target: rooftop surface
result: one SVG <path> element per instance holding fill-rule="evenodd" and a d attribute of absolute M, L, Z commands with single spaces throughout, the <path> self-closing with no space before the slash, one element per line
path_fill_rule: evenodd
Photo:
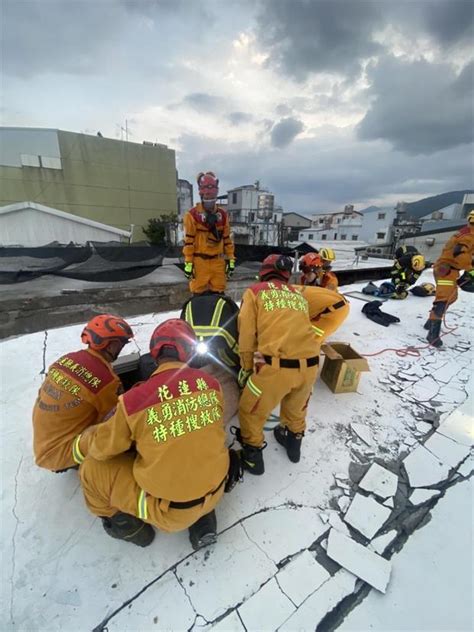
<path fill-rule="evenodd" d="M 360 353 L 368 354 L 370 372 L 362 374 L 357 392 L 336 395 L 319 379 L 311 396 L 300 464 L 291 464 L 270 433 L 275 421 L 267 422 L 266 474 L 258 478 L 249 475 L 217 506 L 218 544 L 193 553 L 186 533 L 159 534 L 147 550 L 109 538 L 85 506 L 76 471 L 56 476 L 33 465 L 31 411 L 46 368 L 62 354 L 79 346 L 80 325 L 54 329 L 3 341 L 0 346 L 2 372 L 1 417 L 2 475 L 2 630 L 203 630 L 315 630 L 343 630 L 433 629 L 472 629 L 472 546 L 469 527 L 472 511 L 472 311 L 469 294 L 462 292 L 447 316 L 448 333 L 441 351 L 426 347 L 424 324 L 432 299 L 409 296 L 408 300 L 385 302 L 382 310 L 399 316 L 401 323 L 384 328 L 368 320 L 361 312 L 364 301 L 351 298 L 351 315 L 332 339 L 349 343 Z M 136 333 L 133 349 L 145 354 L 153 327 L 175 313 L 149 314 L 129 320 Z M 386 349 L 402 349 L 409 345 L 420 347 L 419 355 L 399 356 L 392 351 L 371 355 Z M 343 287 L 344 292 L 359 291 L 364 284 Z M 421 280 L 432 280 L 429 271 Z"/>

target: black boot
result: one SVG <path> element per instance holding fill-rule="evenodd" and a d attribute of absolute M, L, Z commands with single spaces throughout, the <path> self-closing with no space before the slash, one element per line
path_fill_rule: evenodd
<path fill-rule="evenodd" d="M 252 446 L 243 442 L 240 429 L 234 426 L 230 431 L 234 430 L 234 434 L 237 441 L 241 444 L 242 448 L 240 452 L 240 456 L 243 468 L 251 473 L 255 475 L 261 475 L 265 472 L 262 451 L 266 447 L 266 443 L 261 447 Z"/>
<path fill-rule="evenodd" d="M 215 512 L 214 510 L 203 516 L 195 523 L 189 527 L 189 536 L 193 549 L 197 550 L 205 546 L 213 544 L 217 541 L 217 522 Z"/>
<path fill-rule="evenodd" d="M 428 331 L 430 330 L 430 325 L 431 321 L 428 317 L 428 319 L 425 323 L 424 325 L 424 329 Z"/>
<path fill-rule="evenodd" d="M 273 431 L 276 439 L 279 444 L 286 448 L 288 458 L 291 462 L 296 463 L 300 461 L 301 444 L 304 433 L 294 433 L 284 426 L 278 425 Z"/>
<path fill-rule="evenodd" d="M 151 544 L 155 536 L 155 532 L 152 526 L 133 516 L 123 512 L 119 512 L 110 518 L 106 517 L 101 517 L 103 526 L 108 535 L 114 538 L 127 541 L 141 547 L 145 547 Z"/>
<path fill-rule="evenodd" d="M 441 327 L 441 320 L 430 320 L 430 328 L 428 332 L 427 339 L 430 344 L 435 347 L 441 347 L 443 344 L 440 338 L 439 339 Z"/>

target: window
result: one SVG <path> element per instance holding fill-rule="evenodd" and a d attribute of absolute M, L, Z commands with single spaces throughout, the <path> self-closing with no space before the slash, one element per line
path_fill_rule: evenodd
<path fill-rule="evenodd" d="M 377 234 L 376 232 L 377 239 L 384 239 L 385 237 L 385 232 L 378 232 Z"/>
<path fill-rule="evenodd" d="M 232 203 L 235 204 L 237 203 L 237 193 L 233 192 L 235 193 L 232 193 Z"/>
<path fill-rule="evenodd" d="M 319 221 L 320 226 L 322 224 L 324 224 L 324 218 L 320 218 Z"/>
<path fill-rule="evenodd" d="M 347 235 L 343 234 L 344 235 L 341 235 L 340 239 L 343 240 L 347 240 Z"/>
<path fill-rule="evenodd" d="M 308 240 L 311 240 L 309 241 L 313 240 L 314 236 L 314 234 L 309 234 L 308 236 Z"/>
<path fill-rule="evenodd" d="M 325 240 L 327 239 L 327 235 L 326 234 L 322 234 L 321 238 L 323 239 L 321 240 Z"/>
<path fill-rule="evenodd" d="M 358 235 L 352 235 L 351 239 L 354 241 L 357 241 L 358 239 Z"/>
<path fill-rule="evenodd" d="M 341 222 L 341 218 L 338 218 L 337 221 L 337 223 L 340 223 Z"/>
<path fill-rule="evenodd" d="M 278 216 L 277 218 L 277 214 L 274 214 L 273 217 L 274 222 L 277 222 Z"/>
<path fill-rule="evenodd" d="M 334 233 L 334 240 L 337 240 L 337 233 Z"/>
<path fill-rule="evenodd" d="M 385 219 L 386 215 L 386 213 L 378 213 L 378 218 L 376 219 L 381 220 Z"/>
<path fill-rule="evenodd" d="M 249 222 L 251 223 L 255 221 L 255 213 L 253 212 L 249 212 L 248 217 Z"/>

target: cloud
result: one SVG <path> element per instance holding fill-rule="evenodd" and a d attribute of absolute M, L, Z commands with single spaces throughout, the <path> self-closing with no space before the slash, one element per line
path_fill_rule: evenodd
<path fill-rule="evenodd" d="M 248 113 L 239 111 L 228 113 L 227 118 L 231 124 L 235 126 L 251 122 L 253 119 L 252 115 Z"/>
<path fill-rule="evenodd" d="M 428 154 L 471 142 L 474 137 L 472 98 L 473 85 L 472 78 L 473 64 L 467 66 L 458 78 L 449 64 L 431 64 L 424 60 L 409 63 L 393 57 L 388 57 L 383 59 L 368 72 L 375 100 L 358 127 L 359 138 L 365 140 L 383 139 L 390 142 L 394 148 L 413 154 Z"/>
<path fill-rule="evenodd" d="M 282 72 L 298 80 L 305 80 L 311 72 L 331 72 L 354 75 L 359 73 L 361 61 L 374 55 L 383 48 L 372 39 L 373 30 L 382 22 L 381 3 L 370 0 L 353 0 L 344 3 L 333 0 L 298 0 L 264 0 L 258 22 L 258 36 L 263 45 L 271 54 L 269 63 L 280 68 Z"/>
<path fill-rule="evenodd" d="M 472 41 L 473 36 L 474 14 L 473 6 L 471 0 L 433 0 L 430 2 L 426 2 L 422 4 L 428 32 L 442 45 L 449 46 L 456 42 L 467 40 Z"/>
<path fill-rule="evenodd" d="M 213 112 L 212 113 L 221 111 L 224 108 L 226 101 L 221 97 L 205 93 L 197 92 L 186 95 L 183 99 L 182 104 L 190 107 L 198 112 L 205 113 Z"/>
<path fill-rule="evenodd" d="M 282 118 L 277 124 L 275 124 L 271 131 L 271 143 L 274 147 L 281 148 L 288 146 L 294 139 L 304 128 L 303 123 L 299 120 L 292 117 Z"/>

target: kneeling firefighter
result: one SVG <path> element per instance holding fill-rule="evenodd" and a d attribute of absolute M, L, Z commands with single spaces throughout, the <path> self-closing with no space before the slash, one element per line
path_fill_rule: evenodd
<path fill-rule="evenodd" d="M 143 546 L 149 545 L 155 536 L 152 525 L 164 531 L 173 532 L 188 528 L 192 546 L 196 549 L 216 541 L 216 518 L 214 510 L 225 490 L 229 492 L 236 481 L 232 464 L 238 463 L 237 471 L 240 476 L 240 462 L 236 454 L 225 447 L 225 433 L 222 421 L 223 397 L 219 382 L 211 376 L 187 365 L 194 352 L 196 338 L 190 326 L 180 319 L 169 319 L 155 328 L 150 341 L 150 351 L 159 366 L 149 379 L 131 389 L 120 397 L 115 411 L 108 420 L 99 427 L 92 440 L 88 456 L 79 470 L 86 504 L 92 513 L 102 518 L 104 528 L 109 536 Z"/>
<path fill-rule="evenodd" d="M 217 378 L 221 385 L 224 395 L 224 425 L 237 413 L 239 397 L 239 390 L 237 382 L 237 377 L 240 366 L 240 358 L 238 354 L 238 330 L 237 321 L 239 309 L 235 302 L 228 296 L 208 292 L 191 297 L 183 306 L 181 316 L 193 329 L 198 341 L 196 348 L 196 353 L 190 362 L 190 366 L 201 369 Z"/>
<path fill-rule="evenodd" d="M 400 246 L 395 252 L 395 260 L 391 272 L 391 280 L 395 288 L 395 292 L 393 293 L 391 298 L 398 299 L 407 299 L 409 287 L 415 284 L 425 267 L 425 261 L 424 256 L 420 254 L 418 250 L 412 246 Z"/>
<path fill-rule="evenodd" d="M 436 296 L 428 320 L 424 325 L 428 331 L 427 339 L 433 346 L 438 347 L 442 345 L 440 338 L 441 322 L 449 306 L 457 300 L 458 294 L 458 286 L 463 290 L 472 292 L 474 288 L 474 209 L 469 213 L 466 226 L 448 240 L 433 268 L 436 285 Z M 460 276 L 462 269 L 465 273 Z"/>

